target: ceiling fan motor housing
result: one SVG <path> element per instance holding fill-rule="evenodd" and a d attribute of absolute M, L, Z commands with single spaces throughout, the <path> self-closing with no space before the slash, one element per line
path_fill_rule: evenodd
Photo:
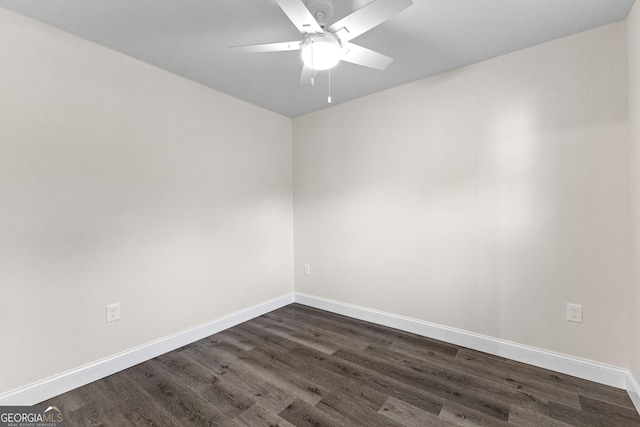
<path fill-rule="evenodd" d="M 316 20 L 321 24 L 326 23 L 333 15 L 334 9 L 333 4 L 333 0 L 307 0 L 306 3 L 307 8 Z"/>

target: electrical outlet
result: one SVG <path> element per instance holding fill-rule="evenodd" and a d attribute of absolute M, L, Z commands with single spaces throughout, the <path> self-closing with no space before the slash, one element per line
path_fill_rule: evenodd
<path fill-rule="evenodd" d="M 566 317 L 567 321 L 582 323 L 582 305 L 567 303 L 567 312 Z"/>
<path fill-rule="evenodd" d="M 120 318 L 120 308 L 119 303 L 114 303 L 116 304 L 111 304 L 106 306 L 106 319 L 107 323 L 119 320 Z"/>
<path fill-rule="evenodd" d="M 310 275 L 310 266 L 309 264 L 305 264 L 304 267 L 304 274 L 306 275 Z"/>

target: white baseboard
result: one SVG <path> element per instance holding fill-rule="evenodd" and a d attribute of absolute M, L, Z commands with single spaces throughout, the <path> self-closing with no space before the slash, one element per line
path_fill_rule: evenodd
<path fill-rule="evenodd" d="M 626 389 L 634 405 L 640 414 L 640 385 L 630 371 L 627 381 L 627 387 Z"/>
<path fill-rule="evenodd" d="M 605 364 L 545 350 L 487 336 L 389 313 L 301 293 L 295 293 L 295 302 L 338 314 L 370 322 L 435 339 L 543 368 L 618 388 L 627 390 L 636 407 L 640 413 L 640 387 L 629 370 Z"/>
<path fill-rule="evenodd" d="M 194 342 L 294 302 L 294 294 L 290 293 L 236 312 L 207 323 L 146 344 L 112 356 L 11 391 L 0 395 L 0 406 L 30 406 L 123 370 L 163 354 Z"/>
<path fill-rule="evenodd" d="M 291 293 L 236 312 L 207 323 L 149 343 L 15 390 L 0 394 L 0 406 L 30 406 L 141 363 L 229 328 L 295 302 L 350 317 L 398 329 L 547 369 L 622 389 L 626 389 L 636 408 L 640 413 L 640 385 L 629 370 L 523 345 L 470 332 L 376 310 L 300 293 Z"/>

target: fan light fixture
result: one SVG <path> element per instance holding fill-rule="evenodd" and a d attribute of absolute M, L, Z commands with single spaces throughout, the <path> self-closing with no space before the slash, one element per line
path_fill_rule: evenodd
<path fill-rule="evenodd" d="M 274 0 L 302 35 L 302 40 L 257 44 L 232 47 L 236 50 L 249 53 L 264 52 L 302 51 L 303 66 L 300 81 L 302 85 L 314 85 L 315 78 L 320 71 L 330 69 L 341 61 L 379 70 L 384 70 L 393 62 L 392 58 L 377 52 L 349 42 L 350 41 L 393 17 L 413 4 L 413 0 L 353 0 L 355 11 L 328 26 L 325 25 L 333 15 L 334 0 Z"/>
<path fill-rule="evenodd" d="M 326 70 L 336 66 L 340 59 L 340 44 L 335 37 L 324 35 L 311 35 L 306 37 L 301 46 L 303 62 L 306 66 L 315 70 Z"/>

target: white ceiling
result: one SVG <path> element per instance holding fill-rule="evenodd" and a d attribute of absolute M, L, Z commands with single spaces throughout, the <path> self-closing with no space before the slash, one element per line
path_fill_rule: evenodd
<path fill-rule="evenodd" d="M 230 50 L 229 46 L 297 40 L 302 37 L 274 0 L 0 0 L 0 6 L 34 18 L 166 70 L 286 116 L 295 117 L 327 107 L 328 84 L 327 71 L 318 75 L 315 86 L 299 86 L 302 63 L 299 52 L 258 53 L 248 54 Z M 414 0 L 414 6 L 352 41 L 396 59 L 384 72 L 342 62 L 331 71 L 331 92 L 333 105 L 557 38 L 625 19 L 635 0 Z M 352 0 L 334 0 L 335 14 L 328 24 L 352 12 Z"/>

